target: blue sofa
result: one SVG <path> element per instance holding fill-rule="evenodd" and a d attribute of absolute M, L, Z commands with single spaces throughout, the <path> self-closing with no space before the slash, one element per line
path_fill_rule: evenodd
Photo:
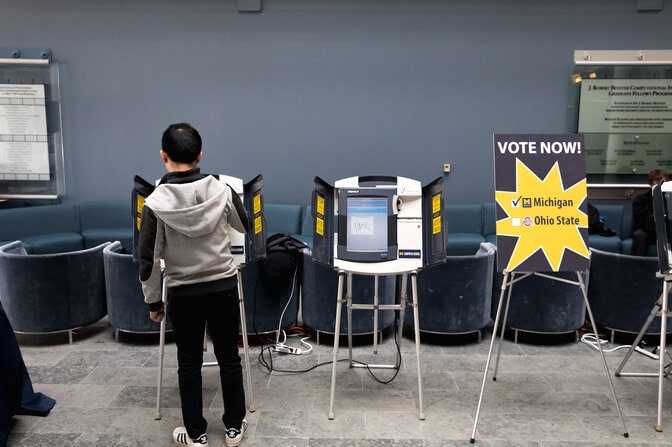
<path fill-rule="evenodd" d="M 44 254 L 68 252 L 94 247 L 105 242 L 118 240 L 124 245 L 131 244 L 133 235 L 133 224 L 130 201 L 118 200 L 114 201 L 99 201 L 13 208 L 0 210 L 0 244 L 20 239 L 26 251 L 32 254 Z"/>
<path fill-rule="evenodd" d="M 483 206 L 479 204 L 448 204 L 444 205 L 444 217 L 447 221 L 448 237 L 448 241 L 446 249 L 448 256 L 462 256 L 473 255 L 479 248 L 481 243 L 486 242 L 483 229 L 484 220 L 483 213 Z"/>
<path fill-rule="evenodd" d="M 20 239 L 28 253 L 41 254 L 66 252 L 93 247 L 105 242 L 119 241 L 125 249 L 130 250 L 133 237 L 133 219 L 130 200 L 111 200 L 107 201 L 85 201 L 78 203 L 70 203 L 0 209 L 0 244 Z M 265 203 L 264 208 L 267 238 L 276 233 L 285 233 L 301 239 L 303 221 L 307 207 L 297 204 Z"/>

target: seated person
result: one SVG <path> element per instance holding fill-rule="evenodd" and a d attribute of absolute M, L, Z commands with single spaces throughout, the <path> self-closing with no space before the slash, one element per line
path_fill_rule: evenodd
<path fill-rule="evenodd" d="M 651 189 L 635 197 L 632 204 L 633 228 L 633 237 L 632 250 L 631 254 L 637 256 L 645 256 L 649 245 L 656 243 L 656 235 L 653 206 L 652 190 L 654 186 L 661 182 L 669 181 L 669 175 L 665 170 L 657 169 L 650 172 L 648 178 L 648 182 Z"/>

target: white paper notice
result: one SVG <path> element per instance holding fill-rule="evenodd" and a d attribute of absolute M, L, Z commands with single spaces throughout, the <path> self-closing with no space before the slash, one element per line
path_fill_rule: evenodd
<path fill-rule="evenodd" d="M 44 85 L 8 84 L 0 84 L 0 180 L 33 180 L 46 181 L 50 180 L 47 129 L 45 90 Z"/>

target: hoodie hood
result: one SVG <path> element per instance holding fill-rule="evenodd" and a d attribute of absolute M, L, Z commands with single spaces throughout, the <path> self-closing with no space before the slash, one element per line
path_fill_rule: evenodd
<path fill-rule="evenodd" d="M 210 175 L 199 180 L 188 183 L 169 183 L 160 185 L 147 199 L 145 204 L 170 228 L 188 237 L 197 237 L 212 233 L 218 224 L 224 213 L 230 189 L 226 185 Z"/>

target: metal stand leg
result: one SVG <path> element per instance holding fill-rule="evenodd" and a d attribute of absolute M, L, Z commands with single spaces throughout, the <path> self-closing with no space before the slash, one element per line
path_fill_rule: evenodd
<path fill-rule="evenodd" d="M 516 276 L 515 272 L 511 274 L 511 283 L 507 284 L 505 275 L 502 285 L 502 294 L 508 285 L 508 292 L 506 300 L 504 315 L 503 319 L 501 323 L 501 333 L 497 353 L 493 375 L 493 381 L 496 381 L 499 363 L 501 352 L 501 348 L 503 343 L 505 332 L 506 324 L 508 320 L 508 314 L 510 306 L 513 285 L 516 281 Z M 493 338 L 497 336 L 496 327 L 493 331 Z M 517 345 L 517 331 L 515 331 L 515 341 L 514 341 Z"/>
<path fill-rule="evenodd" d="M 502 309 L 504 294 L 507 286 L 509 273 L 505 271 L 501 288 L 500 296 L 493 329 L 489 350 L 482 382 L 475 417 L 474 424 L 470 440 L 471 444 L 475 442 L 475 437 L 483 398 L 485 386 L 495 341 L 497 337 L 497 330 Z"/>
<path fill-rule="evenodd" d="M 616 376 L 629 376 L 658 377 L 658 392 L 657 415 L 655 430 L 658 432 L 663 432 L 662 419 L 663 380 L 666 375 L 665 365 L 667 327 L 667 321 L 670 315 L 669 310 L 669 303 L 670 281 L 672 281 L 672 276 L 660 273 L 656 276 L 663 278 L 663 291 L 655 305 L 641 330 L 616 371 Z M 652 322 L 657 315 L 660 315 L 661 319 L 660 341 L 658 358 L 659 362 L 659 369 L 658 373 L 621 373 L 621 371 L 629 359 L 632 353 L 637 347 Z"/>
<path fill-rule="evenodd" d="M 664 296 L 662 292 L 658 300 L 654 305 L 652 310 L 637 336 L 621 362 L 615 372 L 615 376 L 638 376 L 642 374 L 630 373 L 621 373 L 622 370 L 634 351 L 640 343 L 650 325 L 659 313 L 662 307 L 662 303 Z M 647 374 L 647 376 L 654 376 L 657 374 Z M 613 342 L 613 330 L 612 332 L 612 344 Z"/>
<path fill-rule="evenodd" d="M 344 281 L 345 273 L 339 272 L 337 297 L 336 314 L 333 354 L 332 367 L 332 372 L 329 409 L 328 418 L 333 421 L 334 417 L 334 413 L 333 408 L 335 392 L 336 373 L 338 357 L 339 338 L 340 332 L 340 326 L 342 305 L 343 283 Z"/>
<path fill-rule="evenodd" d="M 379 313 L 379 291 L 378 287 L 379 283 L 377 274 L 374 277 L 374 301 L 373 305 L 374 307 L 373 311 L 374 315 L 373 328 L 373 350 L 374 354 L 377 354 L 378 348 L 378 327 L 379 319 L 378 321 Z"/>
<path fill-rule="evenodd" d="M 162 385 L 165 343 L 166 320 L 167 316 L 167 303 L 166 286 L 164 281 L 162 285 L 162 300 L 164 304 L 164 309 L 166 314 L 160 324 L 160 332 L 159 355 L 158 380 L 157 387 L 157 394 L 156 409 L 155 420 L 161 420 L 161 399 Z"/>
<path fill-rule="evenodd" d="M 349 364 L 352 369 L 353 366 L 353 361 L 352 348 L 353 344 L 352 327 L 352 282 L 353 278 L 351 273 L 347 273 L 346 301 L 347 321 L 347 328 L 348 352 Z M 339 335 L 338 331 L 336 334 Z"/>
<path fill-rule="evenodd" d="M 400 341 L 403 334 L 403 326 L 404 322 L 405 310 L 407 303 L 407 294 L 408 274 L 402 274 L 400 296 L 399 316 L 398 331 L 397 336 Z M 396 366 L 400 366 L 400 362 L 399 364 Z"/>
<path fill-rule="evenodd" d="M 599 335 L 597 331 L 597 327 L 594 319 L 592 311 L 587 295 L 586 289 L 581 272 L 576 272 L 578 281 L 581 288 L 590 322 L 593 329 L 596 340 L 598 340 L 598 348 L 603 365 L 609 384 L 613 399 L 616 405 L 619 417 L 623 426 L 623 436 L 628 439 L 629 435 L 615 391 L 607 363 L 601 345 L 599 342 Z"/>
<path fill-rule="evenodd" d="M 417 360 L 418 390 L 419 398 L 419 420 L 425 420 L 425 417 L 423 408 L 423 393 L 422 378 L 420 352 L 420 339 L 419 316 L 417 284 L 417 273 L 413 272 L 411 275 L 412 293 L 414 317 L 416 354 Z M 403 325 L 403 321 L 399 324 Z"/>
<path fill-rule="evenodd" d="M 512 273 L 512 278 L 510 284 L 508 281 L 508 272 L 505 272 L 497 311 L 494 324 L 493 335 L 490 346 L 483 379 L 473 428 L 470 441 L 475 443 L 475 437 L 485 386 L 498 326 L 503 303 L 504 295 L 507 285 L 509 288 L 509 296 L 507 300 L 510 301 L 511 286 L 516 282 L 525 278 L 533 274 L 554 280 L 580 286 L 588 314 L 593 328 L 596 328 L 591 308 L 587 296 L 586 290 L 581 272 L 577 272 L 578 283 L 537 272 L 533 273 L 527 273 L 517 279 Z M 618 414 L 624 429 L 623 436 L 627 438 L 629 436 L 621 410 L 609 372 L 607 363 L 601 347 L 598 342 L 599 351 L 610 387 L 613 398 L 616 405 Z M 598 337 L 597 331 L 594 336 Z M 509 304 L 507 301 L 507 309 Z"/>
<path fill-rule="evenodd" d="M 375 276 L 376 286 L 376 293 L 373 304 L 352 303 L 352 272 L 339 271 L 338 294 L 337 298 L 336 317 L 330 398 L 329 413 L 329 419 L 334 419 L 333 407 L 335 392 L 336 368 L 338 353 L 341 317 L 343 301 L 346 301 L 347 309 L 347 314 L 349 353 L 349 363 L 351 368 L 364 368 L 395 369 L 400 368 L 401 364 L 399 358 L 395 364 L 363 364 L 354 362 L 352 356 L 352 310 L 358 309 L 378 311 L 385 310 L 399 311 L 399 317 L 398 336 L 400 341 L 402 336 L 404 309 L 406 302 L 407 272 L 402 275 L 402 289 L 401 304 L 379 304 L 378 299 L 378 275 Z M 419 420 L 424 420 L 422 378 L 420 358 L 420 337 L 417 286 L 417 272 L 412 272 L 413 301 L 415 328 L 416 349 L 418 370 Z M 346 300 L 343 299 L 344 280 L 347 276 Z M 377 323 L 374 323 L 374 338 L 379 337 Z"/>
<path fill-rule="evenodd" d="M 239 304 L 244 352 L 244 358 L 247 374 L 247 392 L 246 394 L 248 402 L 248 411 L 253 412 L 255 411 L 250 364 L 249 357 L 249 348 L 247 332 L 245 306 L 244 301 L 242 279 L 242 273 L 239 268 L 237 273 L 238 277 Z"/>
<path fill-rule="evenodd" d="M 661 319 L 660 348 L 659 346 L 659 374 L 658 397 L 657 416 L 656 431 L 661 432 L 663 431 L 662 420 L 662 409 L 663 387 L 663 383 L 665 364 L 667 325 L 667 320 L 669 316 L 668 302 L 669 286 L 667 279 L 664 283 L 663 289 L 664 299 L 662 300 Z"/>

